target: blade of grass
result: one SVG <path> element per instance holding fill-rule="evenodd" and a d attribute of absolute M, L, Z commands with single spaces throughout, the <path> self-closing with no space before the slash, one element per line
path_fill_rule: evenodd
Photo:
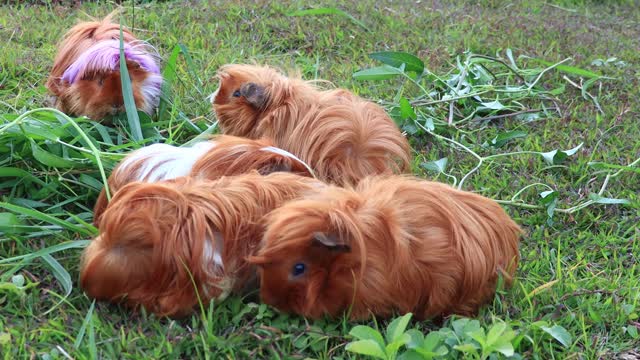
<path fill-rule="evenodd" d="M 120 74 L 122 90 L 122 94 L 124 102 L 130 132 L 134 141 L 139 142 L 143 140 L 143 137 L 137 110 L 133 96 L 130 77 L 128 72 L 124 50 L 124 45 L 122 27 L 120 23 Z"/>

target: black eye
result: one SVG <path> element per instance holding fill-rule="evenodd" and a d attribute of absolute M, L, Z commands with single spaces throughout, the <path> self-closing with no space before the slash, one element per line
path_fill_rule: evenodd
<path fill-rule="evenodd" d="M 99 86 L 103 86 L 104 82 L 104 78 L 99 78 L 98 80 L 98 84 Z"/>
<path fill-rule="evenodd" d="M 234 97 L 240 97 L 241 95 L 241 94 L 240 90 L 236 90 L 232 95 Z"/>
<path fill-rule="evenodd" d="M 292 276 L 297 277 L 305 273 L 306 268 L 305 264 L 301 263 L 296 263 L 293 267 L 292 272 Z"/>

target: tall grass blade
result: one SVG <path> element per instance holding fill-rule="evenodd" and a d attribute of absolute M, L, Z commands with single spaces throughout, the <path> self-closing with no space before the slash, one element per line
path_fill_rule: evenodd
<path fill-rule="evenodd" d="M 141 127 L 133 95 L 130 78 L 126 64 L 124 49 L 124 42 L 123 37 L 122 26 L 120 23 L 120 74 L 123 98 L 130 132 L 134 141 L 141 142 L 143 138 Z"/>

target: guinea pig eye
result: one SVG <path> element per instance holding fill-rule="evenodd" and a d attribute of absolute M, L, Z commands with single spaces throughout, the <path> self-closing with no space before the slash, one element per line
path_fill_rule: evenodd
<path fill-rule="evenodd" d="M 103 86 L 104 82 L 104 78 L 99 78 L 98 80 L 98 84 L 99 86 Z"/>
<path fill-rule="evenodd" d="M 293 266 L 292 271 L 292 276 L 295 277 L 301 276 L 305 272 L 306 268 L 305 264 L 301 263 L 297 263 Z"/>
<path fill-rule="evenodd" d="M 234 97 L 240 97 L 241 95 L 241 94 L 240 90 L 236 90 L 232 95 Z"/>

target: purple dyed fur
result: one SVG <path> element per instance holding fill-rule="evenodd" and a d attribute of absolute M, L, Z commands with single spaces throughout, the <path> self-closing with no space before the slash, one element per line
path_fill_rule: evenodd
<path fill-rule="evenodd" d="M 109 71 L 114 70 L 119 66 L 120 56 L 120 44 L 119 40 L 105 40 L 97 43 L 81 54 L 79 58 L 68 67 L 61 78 L 69 83 L 73 83 L 82 78 L 87 73 L 95 71 Z M 149 72 L 160 74 L 159 68 L 152 56 L 145 52 L 141 49 L 137 49 L 126 43 L 124 45 L 125 59 L 136 62 L 144 69 Z"/>

